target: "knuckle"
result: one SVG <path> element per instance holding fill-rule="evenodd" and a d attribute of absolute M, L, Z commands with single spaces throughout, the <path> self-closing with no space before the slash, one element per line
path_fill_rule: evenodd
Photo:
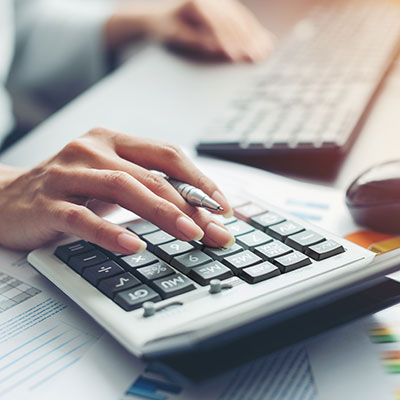
<path fill-rule="evenodd" d="M 50 183 L 57 182 L 58 182 L 63 179 L 64 179 L 67 173 L 65 168 L 59 165 L 51 165 L 47 170 L 47 177 L 49 182 L 50 180 Z"/>
<path fill-rule="evenodd" d="M 121 171 L 112 171 L 108 173 L 107 173 L 105 178 L 106 182 L 106 185 L 112 190 L 118 190 L 127 186 L 131 183 L 132 179 L 132 178 L 127 172 Z"/>
<path fill-rule="evenodd" d="M 162 157 L 172 162 L 176 162 L 179 161 L 182 157 L 182 151 L 179 146 L 178 146 L 171 144 L 164 144 L 162 147 Z"/>
<path fill-rule="evenodd" d="M 106 129 L 102 127 L 95 127 L 91 129 L 83 136 L 99 136 L 103 135 L 107 133 L 107 129 Z"/>
<path fill-rule="evenodd" d="M 90 147 L 88 145 L 84 138 L 83 137 L 74 140 L 67 144 L 62 151 L 62 155 L 69 157 L 74 157 L 75 158 L 85 156 L 91 153 Z"/>
<path fill-rule="evenodd" d="M 63 210 L 62 214 L 62 218 L 64 222 L 67 227 L 72 228 L 76 226 L 81 225 L 84 219 L 85 215 L 83 208 L 77 207 L 70 207 L 68 208 Z"/>
<path fill-rule="evenodd" d="M 160 221 L 164 220 L 168 221 L 172 214 L 172 211 L 177 211 L 176 207 L 172 204 L 165 200 L 161 200 L 159 201 L 158 201 L 154 208 L 154 213 L 155 219 Z"/>
<path fill-rule="evenodd" d="M 160 176 L 155 175 L 150 173 L 146 177 L 145 182 L 145 186 L 146 186 L 155 193 L 159 194 L 164 193 L 168 190 L 168 184 L 165 179 Z"/>

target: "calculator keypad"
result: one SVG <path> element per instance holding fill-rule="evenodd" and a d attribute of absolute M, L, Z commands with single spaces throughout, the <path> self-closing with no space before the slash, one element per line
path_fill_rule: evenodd
<path fill-rule="evenodd" d="M 191 242 L 179 241 L 150 222 L 143 220 L 134 221 L 127 228 L 147 242 L 149 249 L 140 254 L 124 255 L 107 251 L 95 245 L 81 240 L 58 247 L 55 252 L 56 256 L 125 310 L 130 311 L 139 308 L 146 301 L 156 302 L 194 290 L 198 287 L 208 285 L 212 279 L 224 280 L 236 276 L 249 284 L 253 284 L 285 274 L 344 252 L 342 245 L 281 216 L 277 213 L 267 210 L 262 206 L 248 202 L 239 204 L 235 210 L 235 216 L 226 219 L 221 216 L 215 216 L 236 238 L 236 243 L 229 249 L 208 247 L 197 241 Z"/>

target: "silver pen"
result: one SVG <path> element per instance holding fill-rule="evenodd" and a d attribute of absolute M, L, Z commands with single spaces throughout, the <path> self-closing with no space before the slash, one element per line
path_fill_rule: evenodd
<path fill-rule="evenodd" d="M 193 206 L 202 207 L 212 211 L 224 211 L 223 207 L 200 189 L 187 183 L 177 180 L 168 176 L 162 172 L 158 171 L 151 170 L 150 172 L 161 176 L 167 180 L 175 189 L 189 204 Z"/>

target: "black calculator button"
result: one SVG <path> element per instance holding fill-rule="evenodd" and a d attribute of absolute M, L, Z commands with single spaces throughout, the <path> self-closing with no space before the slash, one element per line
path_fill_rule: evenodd
<path fill-rule="evenodd" d="M 309 256 L 316 260 L 320 261 L 333 256 L 344 252 L 345 251 L 342 245 L 332 240 L 328 240 L 323 242 L 322 242 L 313 246 L 309 247 L 306 252 Z"/>
<path fill-rule="evenodd" d="M 271 226 L 267 229 L 267 233 L 279 240 L 283 241 L 289 236 L 305 230 L 303 227 L 291 221 L 286 221 L 279 224 Z"/>
<path fill-rule="evenodd" d="M 119 275 L 99 281 L 101 282 L 98 285 L 98 289 L 105 293 L 108 297 L 113 298 L 116 293 L 123 290 L 129 289 L 136 286 L 140 285 L 142 283 L 138 279 L 129 273 L 126 272 Z"/>
<path fill-rule="evenodd" d="M 161 245 L 157 246 L 154 251 L 161 258 L 166 262 L 170 262 L 172 258 L 178 255 L 183 254 L 190 251 L 195 248 L 190 243 L 178 240 L 175 241 Z"/>
<path fill-rule="evenodd" d="M 126 228 L 140 236 L 143 235 L 154 232 L 159 230 L 159 228 L 155 225 L 148 221 L 142 220 L 139 220 L 135 221 Z"/>
<path fill-rule="evenodd" d="M 115 295 L 114 301 L 124 309 L 127 311 L 130 311 L 139 308 L 144 302 L 149 301 L 154 301 L 152 302 L 161 301 L 161 296 L 152 289 L 146 285 L 142 285 L 130 289 L 119 292 Z"/>
<path fill-rule="evenodd" d="M 67 264 L 77 272 L 81 274 L 84 268 L 96 265 L 104 262 L 109 259 L 105 254 L 98 250 L 95 250 L 88 252 L 81 255 L 75 256 L 70 259 Z"/>
<path fill-rule="evenodd" d="M 94 285 L 97 286 L 100 280 L 120 274 L 124 272 L 123 268 L 119 266 L 116 262 L 109 260 L 107 261 L 92 267 L 85 268 L 82 274 L 82 276 Z"/>
<path fill-rule="evenodd" d="M 190 277 L 194 280 L 201 285 L 205 286 L 213 279 L 218 279 L 223 280 L 229 278 L 233 276 L 232 271 L 218 261 L 213 261 L 213 262 L 203 265 L 195 267 L 190 270 Z"/>
<path fill-rule="evenodd" d="M 156 263 L 148 266 L 137 269 L 136 268 L 136 273 L 138 277 L 147 281 L 149 280 L 153 280 L 161 278 L 175 273 L 175 271 L 169 266 L 165 263 L 161 261 L 161 262 Z"/>
<path fill-rule="evenodd" d="M 270 226 L 280 223 L 284 222 L 286 219 L 283 217 L 279 215 L 274 212 L 269 212 L 253 217 L 250 219 L 250 223 L 257 228 L 264 231 Z"/>
<path fill-rule="evenodd" d="M 239 244 L 246 248 L 250 249 L 254 249 L 254 248 L 263 244 L 268 243 L 273 241 L 273 238 L 265 233 L 261 231 L 257 230 L 258 231 L 251 232 L 247 234 L 240 236 L 237 239 L 238 244 Z"/>
<path fill-rule="evenodd" d="M 282 272 L 288 272 L 307 265 L 311 264 L 311 260 L 307 256 L 299 252 L 295 251 L 284 256 L 274 259 L 273 262 Z"/>
<path fill-rule="evenodd" d="M 151 282 L 152 286 L 160 293 L 163 298 L 167 298 L 175 296 L 195 289 L 193 282 L 185 276 L 180 274 L 174 274 L 161 279 L 156 280 Z"/>
<path fill-rule="evenodd" d="M 193 250 L 188 253 L 178 256 L 174 257 L 171 262 L 172 267 L 173 266 L 183 273 L 188 274 L 191 268 L 207 263 L 212 261 L 212 258 L 203 252 L 199 250 Z"/>
<path fill-rule="evenodd" d="M 214 259 L 220 261 L 221 261 L 226 257 L 237 253 L 243 251 L 242 247 L 235 243 L 229 248 L 218 248 L 206 247 L 204 248 L 204 252 L 209 255 Z"/>
<path fill-rule="evenodd" d="M 245 234 L 254 231 L 254 227 L 243 221 L 239 220 L 235 222 L 226 226 L 228 230 L 233 236 L 237 236 Z"/>
<path fill-rule="evenodd" d="M 82 254 L 90 251 L 94 249 L 94 246 L 87 242 L 82 240 L 80 240 L 69 244 L 57 247 L 56 252 L 55 250 L 55 255 L 64 262 L 67 263 L 70 258 L 74 256 Z"/>
<path fill-rule="evenodd" d="M 256 247 L 254 250 L 254 252 L 263 258 L 268 260 L 285 255 L 293 251 L 289 246 L 276 240 L 273 240 L 275 241 Z"/>
<path fill-rule="evenodd" d="M 154 247 L 155 246 L 176 240 L 175 237 L 174 237 L 166 232 L 160 230 L 155 232 L 148 234 L 142 236 L 142 239 L 146 241 L 149 245 Z"/>
<path fill-rule="evenodd" d="M 151 253 L 149 251 L 145 251 L 142 253 L 138 254 L 134 254 L 120 258 L 122 262 L 127 265 L 128 269 L 131 268 L 136 268 L 144 266 L 155 263 L 159 261 L 156 256 L 155 256 Z"/>
<path fill-rule="evenodd" d="M 223 261 L 224 264 L 236 271 L 240 271 L 242 269 L 260 262 L 263 260 L 260 257 L 248 250 L 246 250 L 242 252 L 231 256 L 226 257 Z"/>
<path fill-rule="evenodd" d="M 253 266 L 246 268 L 241 271 L 240 277 L 246 281 L 253 284 L 280 275 L 280 270 L 274 265 L 267 261 L 260 264 L 257 264 Z"/>
<path fill-rule="evenodd" d="M 297 250 L 304 252 L 308 247 L 316 244 L 326 240 L 323 236 L 317 233 L 310 230 L 305 230 L 305 231 L 295 234 L 287 238 L 286 243 L 287 244 Z"/>

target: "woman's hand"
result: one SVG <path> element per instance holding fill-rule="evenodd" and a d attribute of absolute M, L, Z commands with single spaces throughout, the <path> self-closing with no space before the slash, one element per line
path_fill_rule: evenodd
<path fill-rule="evenodd" d="M 274 38 L 256 19 L 252 13 L 242 4 L 236 0 L 165 0 L 142 3 L 134 2 L 125 2 L 109 21 L 106 27 L 106 31 L 109 44 L 114 47 L 126 42 L 138 35 L 143 34 L 153 37 L 164 42 L 207 55 L 223 56 L 233 61 L 258 61 L 266 57 L 274 47 Z"/>
<path fill-rule="evenodd" d="M 134 234 L 119 226 L 104 220 L 93 211 L 105 204 L 117 204 L 156 224 L 162 229 L 181 240 L 202 240 L 205 244 L 216 247 L 228 247 L 234 243 L 233 236 L 206 211 L 189 205 L 166 180 L 149 172 L 150 168 L 161 171 L 168 175 L 198 187 L 223 206 L 224 213 L 231 214 L 231 209 L 226 199 L 214 183 L 199 171 L 180 149 L 168 144 L 130 136 L 98 128 L 68 144 L 57 155 L 28 171 L 11 171 L 6 166 L 2 170 L 9 178 L 0 182 L 0 245 L 17 249 L 32 249 L 58 237 L 63 232 L 74 234 L 109 250 L 126 254 L 139 252 L 145 250 L 145 243 Z"/>

